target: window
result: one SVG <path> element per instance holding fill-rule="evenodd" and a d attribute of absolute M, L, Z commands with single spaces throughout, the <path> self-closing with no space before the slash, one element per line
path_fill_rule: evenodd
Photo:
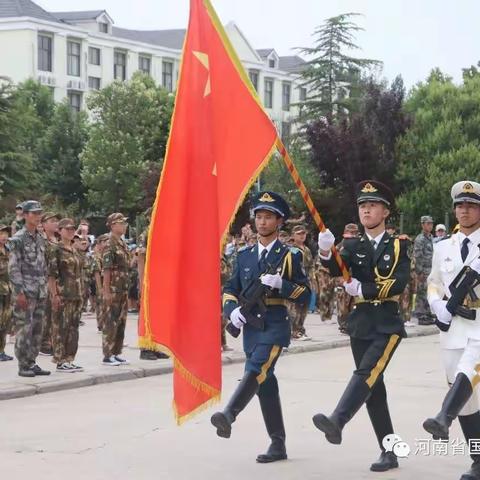
<path fill-rule="evenodd" d="M 114 54 L 114 78 L 118 80 L 126 80 L 126 53 L 122 52 L 115 51 Z"/>
<path fill-rule="evenodd" d="M 275 59 L 269 59 L 269 60 L 268 64 L 270 68 L 275 68 Z"/>
<path fill-rule="evenodd" d="M 100 22 L 99 23 L 99 31 L 102 33 L 108 33 L 109 31 L 108 27 L 108 23 Z"/>
<path fill-rule="evenodd" d="M 299 100 L 303 102 L 306 101 L 307 95 L 307 89 L 304 87 L 300 87 L 299 90 Z"/>
<path fill-rule="evenodd" d="M 100 48 L 90 47 L 89 48 L 89 63 L 93 65 L 101 65 L 101 52 Z"/>
<path fill-rule="evenodd" d="M 285 81 L 282 85 L 282 109 L 285 111 L 289 111 L 290 109 L 291 95 L 291 84 L 286 82 Z"/>
<path fill-rule="evenodd" d="M 67 41 L 67 74 L 71 76 L 80 76 L 80 59 L 81 43 L 74 41 Z"/>
<path fill-rule="evenodd" d="M 281 135 L 282 141 L 284 144 L 288 144 L 290 139 L 291 133 L 291 126 L 290 122 L 282 122 L 281 127 Z"/>
<path fill-rule="evenodd" d="M 162 64 L 162 86 L 170 92 L 174 91 L 173 90 L 173 62 L 169 61 L 163 61 Z"/>
<path fill-rule="evenodd" d="M 258 85 L 259 75 L 259 71 L 257 70 L 249 70 L 249 76 L 252 83 L 256 91 L 258 91 Z"/>
<path fill-rule="evenodd" d="M 151 58 L 146 56 L 139 56 L 139 70 L 149 75 L 150 75 L 151 71 Z"/>
<path fill-rule="evenodd" d="M 265 79 L 265 86 L 264 99 L 265 107 L 268 108 L 273 108 L 273 88 L 274 84 L 273 83 L 273 79 Z"/>
<path fill-rule="evenodd" d="M 81 111 L 82 94 L 79 92 L 69 91 L 68 94 L 68 98 L 71 109 L 77 112 Z"/>
<path fill-rule="evenodd" d="M 52 37 L 47 35 L 40 34 L 38 37 L 38 70 L 52 72 Z"/>
<path fill-rule="evenodd" d="M 88 77 L 88 87 L 91 89 L 95 90 L 99 90 L 101 87 L 101 79 L 97 77 Z"/>

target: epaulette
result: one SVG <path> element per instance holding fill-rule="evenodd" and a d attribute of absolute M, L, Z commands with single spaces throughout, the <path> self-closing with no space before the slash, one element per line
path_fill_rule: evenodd
<path fill-rule="evenodd" d="M 237 250 L 237 254 L 243 253 L 243 252 L 247 251 L 250 247 L 245 246 L 243 247 L 242 247 Z"/>

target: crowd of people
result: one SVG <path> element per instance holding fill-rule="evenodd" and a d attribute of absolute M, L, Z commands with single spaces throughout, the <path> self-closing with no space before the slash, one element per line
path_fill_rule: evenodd
<path fill-rule="evenodd" d="M 14 358 L 4 352 L 8 333 L 15 338 L 15 356 L 18 362 L 20 376 L 31 377 L 38 375 L 49 375 L 51 371 L 40 368 L 36 362 L 38 355 L 51 356 L 57 372 L 73 373 L 84 370 L 76 362 L 82 313 L 89 312 L 96 315 L 97 329 L 102 336 L 103 366 L 114 366 L 128 364 L 128 360 L 122 357 L 127 313 L 138 311 L 140 271 L 143 267 L 146 252 L 144 246 L 126 242 L 125 236 L 128 226 L 127 218 L 121 213 L 113 213 L 108 216 L 106 226 L 109 231 L 96 237 L 90 234 L 88 221 L 83 219 L 77 224 L 72 218 L 63 218 L 55 212 L 45 212 L 39 202 L 30 200 L 17 205 L 15 219 L 11 225 L 0 225 L 0 361 L 10 361 Z M 155 360 L 165 355 L 142 349 L 140 359 Z"/>

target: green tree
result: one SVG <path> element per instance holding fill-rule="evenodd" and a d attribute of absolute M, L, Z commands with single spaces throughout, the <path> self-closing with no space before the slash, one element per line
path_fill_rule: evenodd
<path fill-rule="evenodd" d="M 75 204 L 81 209 L 84 205 L 85 188 L 82 182 L 80 155 L 88 138 L 88 129 L 87 114 L 83 112 L 76 112 L 72 110 L 67 100 L 56 105 L 56 106 L 49 126 L 42 141 L 39 155 L 41 164 L 45 173 L 43 174 L 44 190 L 57 199 L 65 206 Z"/>
<path fill-rule="evenodd" d="M 302 105 L 303 114 L 306 120 L 325 116 L 331 119 L 335 113 L 342 113 L 351 109 L 361 89 L 362 77 L 374 67 L 381 67 L 382 62 L 375 60 L 350 56 L 348 52 L 361 49 L 356 43 L 356 34 L 364 30 L 353 21 L 359 13 L 346 13 L 328 19 L 314 31 L 314 47 L 299 48 L 301 53 L 311 58 L 307 63 L 307 67 L 303 73 L 304 84 L 310 92 L 308 98 Z"/>
<path fill-rule="evenodd" d="M 92 207 L 105 213 L 114 210 L 134 214 L 144 209 L 142 182 L 145 173 L 152 162 L 161 165 L 164 157 L 173 105 L 173 96 L 161 87 L 157 87 L 151 77 L 137 72 L 129 82 L 115 82 L 103 89 L 93 93 L 86 102 L 94 118 L 89 139 L 81 156 L 82 164 L 82 178 L 87 190 L 87 200 Z"/>
<path fill-rule="evenodd" d="M 480 74 L 473 68 L 465 70 L 463 84 L 456 86 L 450 78 L 437 69 L 433 70 L 426 82 L 418 84 L 412 91 L 406 105 L 406 111 L 413 117 L 413 122 L 404 137 L 399 140 L 397 147 L 400 164 L 396 179 L 402 188 L 402 194 L 398 201 L 398 205 L 405 215 L 405 223 L 408 231 L 413 232 L 418 229 L 420 215 L 431 214 L 436 222 L 444 221 L 445 212 L 451 212 L 450 187 L 457 181 L 477 178 L 480 165 Z"/>

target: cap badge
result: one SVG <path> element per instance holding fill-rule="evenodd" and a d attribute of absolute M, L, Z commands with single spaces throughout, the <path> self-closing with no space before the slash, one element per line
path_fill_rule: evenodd
<path fill-rule="evenodd" d="M 371 183 L 367 183 L 363 188 L 361 191 L 363 193 L 373 193 L 378 192 L 377 188 L 374 187 Z"/>
<path fill-rule="evenodd" d="M 268 192 L 265 192 L 261 198 L 260 197 L 259 201 L 264 202 L 275 202 L 275 201 L 272 197 Z"/>
<path fill-rule="evenodd" d="M 474 189 L 473 185 L 470 183 L 468 182 L 464 184 L 463 187 L 462 191 L 468 193 L 473 191 Z"/>

